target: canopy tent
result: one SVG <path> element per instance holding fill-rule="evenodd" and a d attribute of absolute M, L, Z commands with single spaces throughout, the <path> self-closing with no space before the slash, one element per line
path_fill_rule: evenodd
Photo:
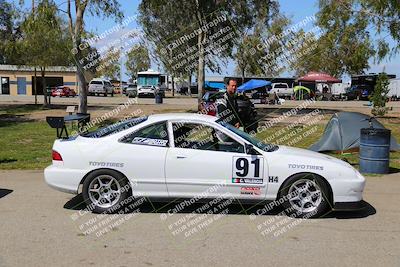
<path fill-rule="evenodd" d="M 225 89 L 225 84 L 222 82 L 217 82 L 205 81 L 205 87 L 207 90 L 214 89 L 219 89 L 217 90 Z"/>
<path fill-rule="evenodd" d="M 310 150 L 319 152 L 324 151 L 344 151 L 359 147 L 360 131 L 361 128 L 369 128 L 369 122 L 370 116 L 356 112 L 340 112 L 334 114 L 328 123 L 320 140 L 310 146 Z M 390 150 L 395 151 L 400 150 L 400 146 L 392 134 L 391 139 Z M 385 127 L 381 123 L 374 119 L 372 119 L 372 124 L 374 128 L 379 128 L 384 129 Z"/>
<path fill-rule="evenodd" d="M 252 79 L 238 87 L 238 92 L 242 92 L 255 89 L 258 88 L 266 86 L 271 85 L 271 82 L 263 80 L 261 80 Z"/>
<path fill-rule="evenodd" d="M 308 83 L 306 82 L 313 83 L 341 83 L 341 80 L 333 77 L 330 75 L 326 73 L 320 72 L 314 72 L 312 71 L 301 77 L 296 80 L 299 82 L 303 82 Z"/>

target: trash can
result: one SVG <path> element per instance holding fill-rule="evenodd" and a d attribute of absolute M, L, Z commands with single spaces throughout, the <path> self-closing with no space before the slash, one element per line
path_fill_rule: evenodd
<path fill-rule="evenodd" d="M 360 134 L 360 147 L 359 162 L 360 172 L 365 173 L 369 173 L 384 174 L 389 172 L 390 148 L 390 143 L 391 131 L 386 129 L 366 128 L 362 128 Z"/>
<path fill-rule="evenodd" d="M 155 103 L 158 104 L 162 104 L 163 102 L 163 96 L 162 92 L 157 92 L 155 95 Z"/>

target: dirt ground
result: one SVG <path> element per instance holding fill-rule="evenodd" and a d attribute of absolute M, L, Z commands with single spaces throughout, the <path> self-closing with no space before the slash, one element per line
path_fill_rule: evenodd
<path fill-rule="evenodd" d="M 197 100 L 195 97 L 191 98 L 187 96 L 180 96 L 164 98 L 164 104 L 155 104 L 154 98 L 145 98 L 131 99 L 124 96 L 106 97 L 102 97 L 88 96 L 88 111 L 91 115 L 92 119 L 99 117 L 109 112 L 115 112 L 112 117 L 116 119 L 121 119 L 127 116 L 138 115 L 146 115 L 158 113 L 185 112 L 197 112 Z M 371 107 L 367 105 L 368 101 L 320 101 L 314 102 L 294 101 L 288 100 L 282 105 L 275 105 L 255 104 L 260 118 L 267 117 L 277 117 L 290 110 L 296 108 L 301 108 L 298 116 L 316 109 L 321 110 L 321 113 L 325 115 L 325 121 L 320 121 L 325 123 L 334 112 L 347 111 L 359 112 L 370 115 L 371 113 Z M 66 107 L 73 105 L 78 106 L 78 98 L 62 98 L 56 97 L 51 99 L 54 108 L 48 110 L 36 111 L 28 115 L 26 119 L 41 120 L 45 120 L 45 116 L 62 116 L 66 115 Z M 34 103 L 34 96 L 0 96 L 0 105 L 11 107 L 18 105 L 28 105 Z M 389 111 L 386 118 L 400 118 L 400 101 L 395 102 L 388 102 Z M 125 104 L 127 106 L 116 113 L 118 107 Z M 286 119 L 285 122 L 290 123 L 290 119 L 296 119 L 296 115 Z M 42 96 L 38 96 L 39 103 L 43 102 Z"/>

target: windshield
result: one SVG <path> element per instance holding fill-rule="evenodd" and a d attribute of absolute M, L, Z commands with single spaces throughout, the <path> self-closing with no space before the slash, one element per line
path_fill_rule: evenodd
<path fill-rule="evenodd" d="M 137 84 L 143 86 L 149 86 L 147 85 L 153 86 L 157 86 L 159 83 L 159 75 L 140 75 L 137 80 Z"/>
<path fill-rule="evenodd" d="M 147 117 L 141 117 L 137 118 L 134 118 L 123 121 L 118 122 L 114 124 L 101 128 L 98 129 L 92 132 L 82 134 L 83 137 L 98 138 L 110 135 L 129 128 L 139 124 L 147 120 Z"/>
<path fill-rule="evenodd" d="M 219 122 L 219 124 L 220 124 L 231 131 L 240 136 L 252 144 L 260 149 L 264 150 L 262 151 L 271 152 L 275 151 L 279 148 L 277 145 L 264 143 L 264 142 L 252 136 L 245 132 L 238 129 L 230 124 L 229 124 L 225 122 Z"/>
<path fill-rule="evenodd" d="M 91 84 L 98 84 L 102 85 L 103 84 L 102 81 L 91 81 L 90 85 Z"/>

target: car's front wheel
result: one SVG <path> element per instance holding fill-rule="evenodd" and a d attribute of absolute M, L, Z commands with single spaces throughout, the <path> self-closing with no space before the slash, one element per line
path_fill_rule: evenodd
<path fill-rule="evenodd" d="M 112 213 L 116 212 L 122 208 L 122 204 L 124 200 L 128 198 L 130 193 L 129 188 L 130 190 L 129 182 L 126 177 L 119 173 L 111 170 L 98 170 L 89 174 L 85 180 L 84 180 L 82 193 L 85 201 L 87 204 L 90 210 L 99 213 Z"/>
<path fill-rule="evenodd" d="M 331 200 L 329 187 L 320 177 L 314 174 L 300 174 L 295 176 L 294 176 L 287 180 L 282 187 L 280 197 L 283 198 L 283 205 L 285 213 L 290 216 L 300 218 L 310 218 L 321 217 L 331 210 Z"/>

